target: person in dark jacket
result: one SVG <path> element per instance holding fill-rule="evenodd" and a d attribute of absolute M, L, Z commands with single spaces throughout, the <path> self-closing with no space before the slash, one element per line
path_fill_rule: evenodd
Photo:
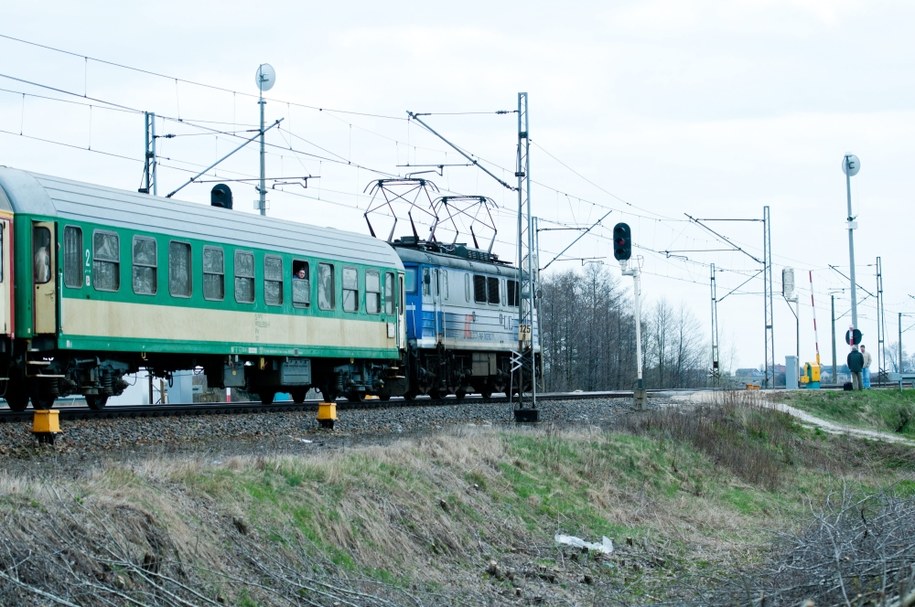
<path fill-rule="evenodd" d="M 847 365 L 851 374 L 853 387 L 854 390 L 862 390 L 862 372 L 864 365 L 864 358 L 859 350 L 857 345 L 854 345 L 847 357 Z"/>

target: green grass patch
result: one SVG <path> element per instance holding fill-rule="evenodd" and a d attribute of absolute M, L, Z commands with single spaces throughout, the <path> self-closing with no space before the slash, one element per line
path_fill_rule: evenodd
<path fill-rule="evenodd" d="M 896 433 L 905 436 L 915 438 L 915 389 L 882 388 L 859 391 L 831 391 L 817 390 L 789 391 L 774 393 L 771 398 L 776 399 L 823 418 L 858 427 Z"/>

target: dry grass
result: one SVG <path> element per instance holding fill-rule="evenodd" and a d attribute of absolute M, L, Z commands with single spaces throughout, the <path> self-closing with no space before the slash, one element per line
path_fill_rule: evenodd
<path fill-rule="evenodd" d="M 51 596 L 80 605 L 141 604 L 146 605 L 383 605 L 636 604 L 697 595 L 696 579 L 706 591 L 709 580 L 740 566 L 747 572 L 762 561 L 772 528 L 800 528 L 817 491 L 825 494 L 847 465 L 867 460 L 869 478 L 849 473 L 856 486 L 895 479 L 892 470 L 878 475 L 878 459 L 896 454 L 858 447 L 851 440 L 819 437 L 745 397 L 723 395 L 721 401 L 700 406 L 687 415 L 673 411 L 645 412 L 627 423 L 623 432 L 542 427 L 503 431 L 468 426 L 447 434 L 314 456 L 237 457 L 214 462 L 206 459 L 148 460 L 138 464 L 105 466 L 79 479 L 49 483 L 0 475 L 0 604 L 45 605 Z M 605 534 L 615 540 L 616 551 L 605 558 L 554 544 L 557 531 L 595 541 Z"/>

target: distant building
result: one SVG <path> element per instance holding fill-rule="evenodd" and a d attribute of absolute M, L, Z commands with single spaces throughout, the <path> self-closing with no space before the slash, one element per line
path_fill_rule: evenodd
<path fill-rule="evenodd" d="M 765 379 L 765 375 L 763 371 L 755 368 L 740 368 L 735 371 L 734 375 L 735 379 L 741 382 L 751 383 L 761 381 Z"/>

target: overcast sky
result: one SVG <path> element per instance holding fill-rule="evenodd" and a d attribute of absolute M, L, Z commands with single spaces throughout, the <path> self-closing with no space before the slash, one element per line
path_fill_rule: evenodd
<path fill-rule="evenodd" d="M 857 154 L 863 167 L 851 182 L 859 321 L 865 343 L 877 352 L 877 257 L 881 260 L 887 347 L 898 342 L 900 312 L 904 332 L 915 322 L 912 262 L 915 137 L 915 6 L 901 0 L 861 2 L 842 0 L 669 0 L 497 3 L 311 2 L 53 2 L 5 6 L 0 41 L 0 164 L 128 189 L 141 186 L 145 110 L 157 114 L 158 194 L 166 195 L 255 135 L 260 123 L 254 73 L 263 62 L 276 68 L 276 84 L 266 93 L 265 122 L 283 121 L 267 133 L 268 215 L 362 231 L 374 180 L 448 164 L 441 173 L 425 173 L 443 195 L 484 195 L 493 199 L 498 230 L 495 250 L 503 259 L 515 259 L 517 193 L 499 182 L 515 186 L 519 92 L 527 92 L 533 211 L 544 228 L 585 228 L 612 210 L 604 221 L 548 267 L 547 274 L 600 260 L 630 293 L 633 285 L 612 258 L 609 235 L 615 222 L 629 222 L 642 268 L 643 310 L 660 300 L 691 313 L 711 342 L 711 263 L 716 267 L 720 356 L 724 368 L 760 367 L 765 355 L 762 266 L 764 207 L 769 207 L 774 281 L 774 339 L 776 364 L 794 354 L 799 330 L 801 362 L 814 359 L 817 342 L 823 361 L 831 364 L 831 298 L 835 298 L 838 358 L 844 362 L 850 306 L 846 182 L 840 166 L 845 153 Z M 200 179 L 252 179 L 259 174 L 258 147 L 252 143 Z M 541 265 L 545 265 L 581 234 L 572 229 L 540 232 Z M 782 269 L 794 267 L 799 299 L 799 325 L 781 294 Z M 236 209 L 256 213 L 254 182 L 232 180 Z M 493 173 L 480 170 L 406 114 L 423 113 L 421 120 Z M 211 182 L 185 186 L 175 197 L 208 203 Z M 903 344 L 915 343 L 915 329 L 903 333 Z"/>

